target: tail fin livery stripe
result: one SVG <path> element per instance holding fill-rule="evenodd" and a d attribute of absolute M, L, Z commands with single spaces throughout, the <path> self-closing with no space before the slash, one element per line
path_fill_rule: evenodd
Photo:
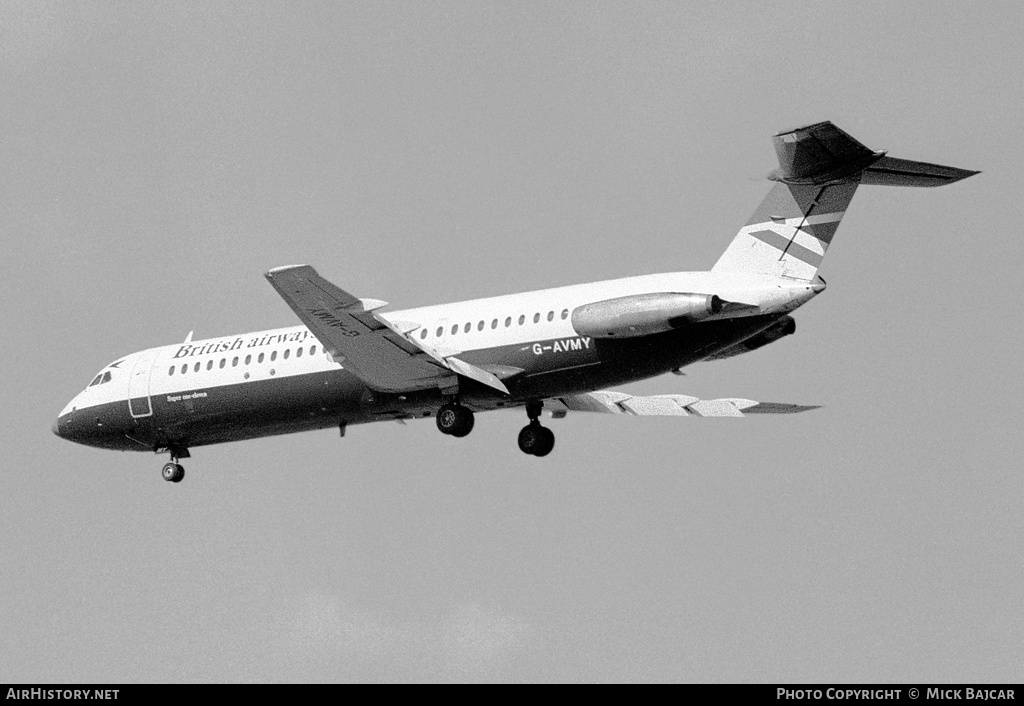
<path fill-rule="evenodd" d="M 813 226 L 820 226 L 827 223 L 838 223 L 845 212 L 836 212 L 815 215 L 804 218 L 793 218 L 776 220 L 749 225 L 744 227 L 740 232 L 747 232 L 753 237 L 775 247 L 784 253 L 792 254 L 807 262 L 819 263 L 826 250 L 831 234 L 826 233 L 823 228 L 814 229 Z M 810 257 L 803 257 L 798 253 L 802 250 L 807 251 Z M 816 230 L 823 236 L 819 237 L 815 234 Z"/>
<path fill-rule="evenodd" d="M 749 233 L 750 236 L 780 251 L 780 259 L 785 255 L 789 255 L 815 267 L 819 266 L 824 254 L 799 244 L 778 233 L 771 230 L 760 230 Z M 818 250 L 821 250 L 820 244 Z"/>

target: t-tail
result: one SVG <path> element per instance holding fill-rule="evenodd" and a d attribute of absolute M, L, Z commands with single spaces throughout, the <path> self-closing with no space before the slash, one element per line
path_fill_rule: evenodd
<path fill-rule="evenodd" d="M 773 275 L 808 281 L 813 279 L 853 195 L 860 185 L 917 186 L 933 187 L 955 182 L 978 173 L 965 169 L 889 157 L 883 152 L 874 152 L 831 123 L 827 121 L 777 134 L 772 140 L 781 166 L 769 174 L 769 180 L 778 181 L 714 266 L 712 271 L 734 271 Z"/>

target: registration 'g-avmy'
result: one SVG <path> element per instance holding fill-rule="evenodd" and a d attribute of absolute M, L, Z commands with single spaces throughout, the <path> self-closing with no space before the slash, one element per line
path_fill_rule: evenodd
<path fill-rule="evenodd" d="M 265 276 L 301 320 L 302 326 L 185 342 L 129 354 L 107 365 L 60 413 L 52 429 L 61 438 L 100 448 L 169 453 L 162 477 L 177 483 L 185 474 L 178 461 L 201 445 L 316 429 L 380 421 L 435 417 L 440 432 L 461 438 L 472 431 L 476 412 L 523 407 L 529 422 L 517 436 L 521 451 L 543 457 L 553 450 L 555 435 L 538 421 L 544 409 L 557 419 L 574 410 L 639 415 L 718 416 L 797 412 L 811 407 L 736 399 L 703 400 L 678 394 L 639 397 L 604 389 L 666 373 L 694 363 L 749 353 L 795 331 L 792 312 L 826 288 L 816 272 L 859 185 L 938 186 L 961 180 L 978 172 L 891 157 L 872 151 L 827 121 L 778 134 L 773 138 L 780 165 L 768 178 L 777 182 L 710 271 L 654 274 L 383 313 L 384 301 L 355 297 L 324 279 L 308 265 L 278 267 Z"/>

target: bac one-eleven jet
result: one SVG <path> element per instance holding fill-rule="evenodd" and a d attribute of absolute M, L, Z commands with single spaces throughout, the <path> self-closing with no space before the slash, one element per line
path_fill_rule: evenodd
<path fill-rule="evenodd" d="M 184 342 L 130 354 L 107 365 L 60 413 L 52 429 L 61 438 L 100 448 L 170 453 L 163 478 L 178 483 L 185 473 L 178 461 L 196 446 L 315 429 L 372 422 L 434 416 L 440 432 L 460 438 L 472 431 L 476 412 L 523 407 L 530 422 L 517 436 L 522 452 L 545 457 L 554 447 L 554 434 L 538 422 L 543 409 L 558 418 L 573 410 L 638 415 L 721 416 L 802 411 L 810 407 L 735 399 L 704 400 L 677 394 L 639 397 L 604 389 L 674 371 L 690 364 L 748 353 L 795 331 L 791 313 L 826 288 L 816 272 L 859 185 L 937 186 L 961 180 L 978 172 L 890 157 L 869 149 L 828 121 L 777 134 L 773 139 L 780 166 L 768 175 L 776 184 L 710 271 L 646 275 L 383 313 L 384 301 L 354 297 L 304 265 L 273 268 L 265 276 L 301 320 L 301 326 Z"/>

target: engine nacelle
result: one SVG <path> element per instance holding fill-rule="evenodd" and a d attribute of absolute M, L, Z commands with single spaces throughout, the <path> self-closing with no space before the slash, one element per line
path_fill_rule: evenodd
<path fill-rule="evenodd" d="M 595 302 L 577 307 L 572 313 L 571 322 L 577 334 L 599 338 L 624 338 L 648 335 L 668 331 L 706 318 L 721 311 L 725 302 L 716 295 L 666 292 L 634 295 Z"/>

